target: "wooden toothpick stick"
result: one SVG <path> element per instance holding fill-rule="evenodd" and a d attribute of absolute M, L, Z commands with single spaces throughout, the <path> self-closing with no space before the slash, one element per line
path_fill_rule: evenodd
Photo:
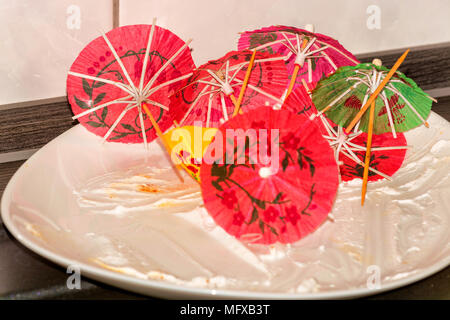
<path fill-rule="evenodd" d="M 146 103 L 142 103 L 141 105 L 144 110 L 149 118 L 156 132 L 168 154 L 171 161 L 172 161 L 172 159 L 169 146 L 168 145 L 159 126 L 148 108 Z M 174 170 L 181 182 L 185 182 L 180 172 L 180 167 L 178 164 L 174 164 L 175 166 Z"/>
<path fill-rule="evenodd" d="M 361 206 L 363 206 L 365 201 L 365 198 L 367 187 L 369 169 L 371 154 L 371 150 L 372 138 L 374 121 L 375 105 L 375 100 L 373 100 L 371 104 L 370 112 L 369 117 L 369 122 L 368 133 L 366 150 L 364 167 L 363 180 L 362 190 L 361 201 Z"/>
<path fill-rule="evenodd" d="M 408 48 L 397 61 L 380 84 L 372 94 L 369 98 L 366 103 L 360 110 L 355 117 L 347 127 L 345 130 L 348 134 L 353 128 L 372 103 L 376 99 L 378 95 L 383 89 L 395 73 L 405 59 L 410 50 Z"/>
<path fill-rule="evenodd" d="M 244 80 L 242 84 L 239 96 L 235 105 L 235 110 L 234 108 L 233 116 L 237 115 L 237 113 L 241 110 L 240 108 L 245 92 L 252 71 L 255 58 L 256 54 L 256 49 L 254 49 L 252 54 L 245 76 Z"/>

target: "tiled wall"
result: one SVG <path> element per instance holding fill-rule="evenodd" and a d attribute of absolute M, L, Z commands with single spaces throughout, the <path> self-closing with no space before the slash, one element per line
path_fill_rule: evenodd
<path fill-rule="evenodd" d="M 198 63 L 217 56 L 234 47 L 238 31 L 275 23 L 297 25 L 309 22 L 316 23 L 317 30 L 335 36 L 355 52 L 376 51 L 409 45 L 414 47 L 401 69 L 435 97 L 450 96 L 450 44 L 445 44 L 426 49 L 414 46 L 450 40 L 450 20 L 442 17 L 450 10 L 450 1 L 427 1 L 411 0 L 386 1 L 348 0 L 333 1 L 267 0 L 232 0 L 148 1 L 102 0 L 98 1 L 78 0 L 38 1 L 26 0 L 0 0 L 0 35 L 2 50 L 0 67 L 0 163 L 4 163 L 26 159 L 36 150 L 75 124 L 71 119 L 72 114 L 65 98 L 66 73 L 76 55 L 90 40 L 98 36 L 98 28 L 109 29 L 113 26 L 113 6 L 117 5 L 120 24 L 147 23 L 155 16 L 159 18 L 158 24 L 169 27 L 183 38 L 194 37 L 194 56 Z M 373 2 L 381 8 L 381 30 L 368 30 L 366 24 L 367 16 L 366 9 Z M 398 55 L 397 51 L 393 54 L 381 54 L 385 65 L 390 66 Z M 450 108 L 450 99 L 446 98 L 436 107 L 444 113 Z M 369 61 L 374 54 L 358 54 L 359 58 Z M 4 175 L 0 174 L 0 180 L 7 176 L 11 166 L 3 166 Z M 322 10 L 325 4 L 336 7 L 332 10 Z M 79 13 L 80 21 L 74 18 Z"/>
<path fill-rule="evenodd" d="M 99 29 L 109 30 L 112 26 L 112 0 L 60 0 L 56 1 L 48 0 L 0 0 L 0 41 L 1 45 L 0 74 L 0 105 L 12 103 L 53 97 L 64 96 L 66 91 L 66 74 L 71 64 L 81 49 L 91 40 L 99 35 Z"/>
<path fill-rule="evenodd" d="M 201 64 L 212 58 L 220 57 L 226 52 L 236 47 L 238 32 L 276 24 L 303 26 L 309 23 L 314 24 L 317 32 L 327 34 L 336 38 L 353 53 L 357 54 L 450 41 L 450 1 L 446 0 L 289 0 L 168 0 L 160 1 L 137 0 L 133 1 L 120 1 L 120 24 L 150 23 L 152 17 L 158 17 L 159 24 L 168 27 L 184 39 L 193 38 L 194 58 L 196 63 Z"/>

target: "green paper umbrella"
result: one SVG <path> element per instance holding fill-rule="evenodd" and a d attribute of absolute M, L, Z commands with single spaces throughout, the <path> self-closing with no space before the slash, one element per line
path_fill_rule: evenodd
<path fill-rule="evenodd" d="M 335 123 L 344 127 L 348 125 L 388 73 L 389 69 L 381 65 L 381 61 L 377 59 L 370 63 L 364 63 L 353 66 L 340 67 L 334 74 L 320 81 L 312 93 L 312 100 L 318 111 L 324 114 Z M 417 86 L 415 82 L 402 73 L 397 71 L 376 98 L 375 103 L 375 115 L 373 133 L 380 134 L 392 132 L 395 138 L 397 132 L 404 132 L 423 124 L 427 125 L 426 120 L 430 112 L 433 99 Z M 369 121 L 369 112 L 365 112 L 355 130 L 368 131 Z"/>

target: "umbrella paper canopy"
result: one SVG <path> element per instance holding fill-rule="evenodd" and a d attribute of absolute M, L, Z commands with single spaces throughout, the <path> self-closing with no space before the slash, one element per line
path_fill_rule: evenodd
<path fill-rule="evenodd" d="M 151 141 L 156 137 L 156 133 L 146 114 L 141 111 L 141 103 L 146 102 L 153 116 L 163 132 L 173 124 L 169 114 L 169 95 L 179 88 L 179 81 L 190 76 L 194 66 L 188 45 L 173 33 L 158 26 L 154 25 L 137 25 L 125 26 L 114 29 L 90 42 L 81 52 L 76 59 L 70 69 L 67 81 L 67 92 L 69 101 L 76 118 L 90 131 L 110 141 L 137 143 Z"/>
<path fill-rule="evenodd" d="M 168 144 L 172 157 L 175 157 L 172 162 L 178 163 L 196 180 L 200 182 L 200 168 L 204 152 L 217 131 L 217 128 L 207 128 L 191 126 L 186 126 L 182 127 L 177 127 L 171 129 L 164 134 L 164 137 Z"/>
<path fill-rule="evenodd" d="M 238 44 L 238 50 L 249 49 L 256 49 L 263 52 L 276 53 L 286 56 L 289 75 L 291 78 L 296 63 L 301 65 L 296 80 L 296 86 L 300 85 L 303 78 L 313 88 L 318 81 L 332 73 L 342 66 L 356 65 L 360 62 L 336 40 L 324 35 L 293 27 L 283 26 L 272 26 L 257 30 L 245 32 L 241 34 Z M 304 47 L 302 45 L 304 40 L 306 40 Z"/>
<path fill-rule="evenodd" d="M 364 63 L 356 66 L 340 67 L 336 73 L 327 78 L 320 81 L 312 93 L 312 99 L 317 109 L 322 112 L 335 123 L 345 127 L 350 123 L 367 100 L 370 95 L 378 86 L 390 70 L 384 67 L 369 63 Z M 375 100 L 375 115 L 373 133 L 378 134 L 392 132 L 395 137 L 397 132 L 404 132 L 425 123 L 431 109 L 432 99 L 418 87 L 414 81 L 408 78 L 402 73 L 397 71 Z M 367 133 L 369 122 L 369 112 L 366 112 L 361 118 L 358 128 Z"/>
<path fill-rule="evenodd" d="M 317 116 L 318 113 L 307 92 L 303 87 L 298 87 L 289 96 L 283 105 L 283 109 L 289 110 L 298 114 L 305 114 L 315 121 L 319 128 L 324 138 L 328 140 L 334 151 L 335 158 L 339 165 L 340 176 L 342 181 L 348 181 L 357 178 L 362 178 L 364 167 L 363 163 L 366 150 L 367 133 L 359 131 L 346 135 L 342 127 L 335 124 L 322 115 Z M 373 136 L 372 145 L 372 152 L 369 167 L 369 172 L 368 181 L 375 181 L 384 178 L 389 179 L 401 166 L 405 157 L 407 146 L 406 139 L 402 133 L 398 133 L 396 138 L 393 137 L 392 132 Z"/>
<path fill-rule="evenodd" d="M 193 125 L 207 127 L 218 127 L 222 121 L 227 121 L 234 111 L 234 106 L 229 96 L 233 94 L 236 98 L 239 94 L 252 53 L 251 51 L 234 51 L 217 60 L 210 61 L 196 69 L 191 77 L 183 82 L 183 89 L 172 96 L 172 104 L 182 106 L 183 112 L 178 109 L 171 110 L 171 115 L 181 125 Z M 245 93 L 241 106 L 242 111 L 249 110 L 252 105 L 266 105 L 271 106 L 282 103 L 280 98 L 284 91 L 288 80 L 283 58 L 277 55 L 257 52 Z"/>
<path fill-rule="evenodd" d="M 268 244 L 276 242 L 289 243 L 296 241 L 313 231 L 325 220 L 333 204 L 338 185 L 338 172 L 331 148 L 326 140 L 322 137 L 318 128 L 307 116 L 294 114 L 288 111 L 261 107 L 237 116 L 226 122 L 220 127 L 213 141 L 207 148 L 201 168 L 202 193 L 206 208 L 215 221 L 229 233 L 242 240 L 252 239 L 254 242 Z M 231 132 L 236 135 L 230 137 Z"/>

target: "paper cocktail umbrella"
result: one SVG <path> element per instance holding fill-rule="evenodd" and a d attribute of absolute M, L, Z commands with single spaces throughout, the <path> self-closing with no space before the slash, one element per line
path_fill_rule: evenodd
<path fill-rule="evenodd" d="M 372 64 L 363 64 L 353 67 L 344 67 L 328 78 L 320 82 L 313 92 L 313 99 L 318 110 L 325 114 L 334 122 L 346 127 L 346 133 L 350 132 L 355 126 L 368 133 L 361 203 L 364 204 L 371 153 L 372 135 L 392 131 L 393 136 L 396 137 L 396 133 L 406 131 L 423 124 L 428 125 L 425 119 L 429 116 L 433 98 L 424 93 L 413 81 L 397 71 L 410 49 L 407 49 L 390 70 L 382 67 L 380 59 L 375 59 Z M 365 112 L 370 108 L 370 112 Z"/>
<path fill-rule="evenodd" d="M 152 25 L 133 25 L 116 28 L 92 41 L 84 48 L 71 66 L 67 80 L 67 88 L 68 98 L 76 119 L 90 131 L 110 141 L 133 143 L 148 142 L 152 141 L 157 135 L 154 125 L 159 126 L 161 133 L 169 128 L 173 123 L 168 111 L 178 106 L 169 106 L 169 95 L 179 88 L 180 81 L 190 76 L 194 66 L 188 45 L 190 40 L 186 43 L 170 31 L 155 25 L 155 20 Z M 154 121 L 150 120 L 143 107 L 144 102 Z"/>
<path fill-rule="evenodd" d="M 207 148 L 201 168 L 201 186 L 205 207 L 216 223 L 238 239 L 267 244 L 276 242 L 287 243 L 295 242 L 315 230 L 326 218 L 332 207 L 338 185 L 338 169 L 328 142 L 322 137 L 318 128 L 307 116 L 295 114 L 285 110 L 275 110 L 265 107 L 259 107 L 242 115 L 238 115 L 221 125 L 213 141 Z"/>
<path fill-rule="evenodd" d="M 171 111 L 171 115 L 181 125 L 193 125 L 207 127 L 218 127 L 220 123 L 229 119 L 235 112 L 235 97 L 239 96 L 253 52 L 247 50 L 230 52 L 220 59 L 211 61 L 197 68 L 192 76 L 183 82 L 183 88 L 172 95 L 172 104 L 182 106 L 182 112 L 178 109 Z M 244 111 L 249 110 L 253 105 L 262 106 L 271 106 L 282 103 L 281 97 L 287 84 L 287 72 L 282 56 L 272 55 L 266 53 L 256 52 L 253 66 L 240 107 Z"/>
<path fill-rule="evenodd" d="M 304 114 L 310 117 L 319 127 L 323 137 L 329 141 L 331 147 L 333 148 L 336 161 L 339 165 L 340 176 L 342 181 L 347 181 L 357 178 L 363 178 L 364 162 L 364 157 L 366 149 L 367 134 L 361 131 L 353 132 L 348 135 L 344 133 L 344 128 L 333 123 L 323 115 L 319 115 L 312 102 L 306 90 L 302 87 L 297 87 L 289 96 L 284 103 L 282 108 L 299 114 Z M 397 133 L 397 138 L 393 137 L 392 132 L 373 136 L 372 147 L 372 153 L 369 165 L 368 181 L 375 181 L 384 178 L 389 179 L 401 166 L 403 162 L 407 148 L 407 143 L 403 133 Z"/>
<path fill-rule="evenodd" d="M 360 62 L 336 40 L 327 36 L 313 32 L 313 25 L 308 25 L 303 29 L 285 26 L 272 26 L 257 30 L 245 32 L 241 34 L 238 44 L 238 49 L 240 50 L 249 48 L 271 53 L 277 53 L 285 56 L 289 74 L 291 81 L 287 95 L 289 94 L 292 89 L 300 85 L 302 79 L 308 83 L 310 88 L 314 88 L 315 84 L 324 77 L 334 72 L 341 66 L 355 65 Z"/>
<path fill-rule="evenodd" d="M 167 141 L 173 163 L 179 163 L 181 167 L 187 171 L 194 179 L 200 182 L 200 168 L 202 161 L 203 155 L 207 147 L 213 138 L 218 129 L 214 128 L 207 128 L 191 126 L 186 126 L 182 127 L 178 127 L 168 130 L 164 135 L 165 142 Z"/>
<path fill-rule="evenodd" d="M 369 97 L 383 80 L 389 71 L 387 68 L 370 63 L 363 63 L 356 66 L 341 67 L 336 73 L 327 78 L 320 81 L 312 93 L 312 99 L 317 109 L 323 113 L 336 124 L 346 128 L 359 112 L 362 106 L 367 102 Z M 425 123 L 430 112 L 433 99 L 419 88 L 414 81 L 408 78 L 402 73 L 397 71 L 391 79 L 380 92 L 375 99 L 374 121 L 373 134 L 379 134 L 390 132 L 395 136 L 397 132 L 407 131 Z M 365 112 L 360 119 L 359 129 L 367 133 L 369 125 L 369 112 Z"/>

